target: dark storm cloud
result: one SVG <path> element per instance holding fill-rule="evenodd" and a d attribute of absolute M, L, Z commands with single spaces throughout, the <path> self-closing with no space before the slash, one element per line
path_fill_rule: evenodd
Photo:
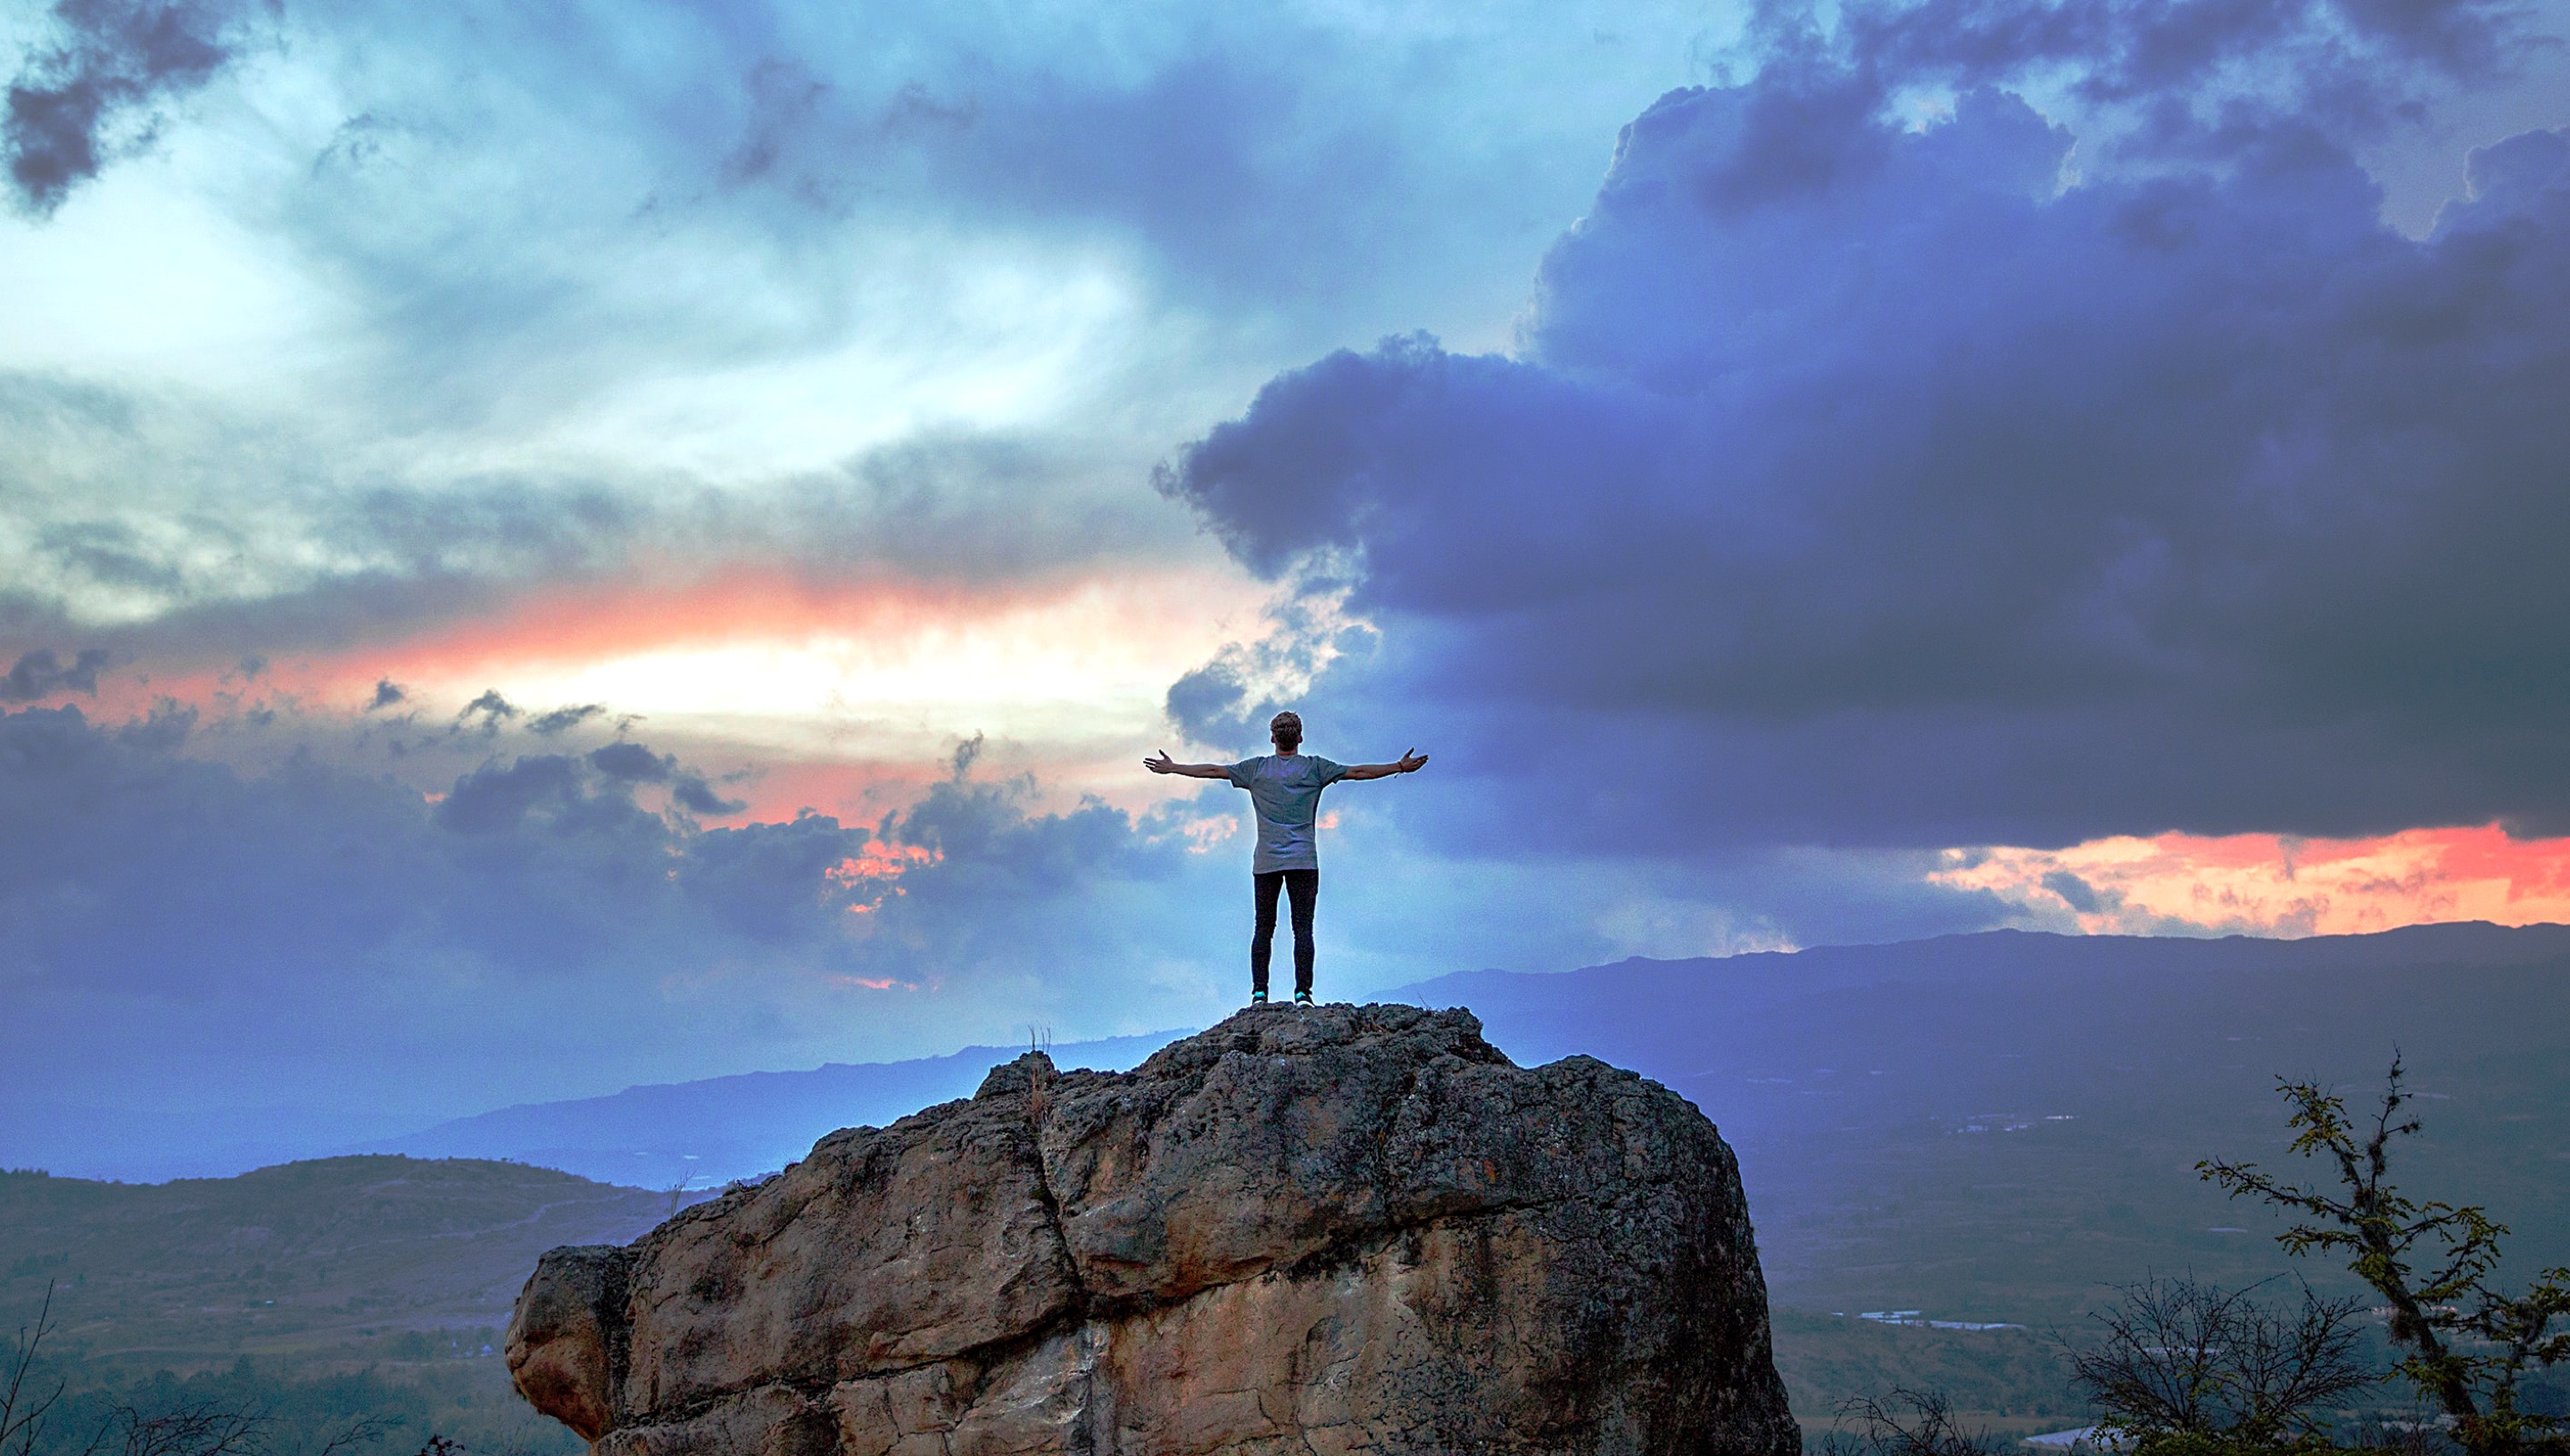
<path fill-rule="evenodd" d="M 9 950 L 13 972 L 43 981 L 74 974 L 139 995 L 190 997 L 241 982 L 283 991 L 391 953 L 476 955 L 502 975 L 594 964 L 631 952 L 649 927 L 684 936 L 662 866 L 685 846 L 681 831 L 637 805 L 625 788 L 562 757 L 538 756 L 488 764 L 456 780 L 434 806 L 405 785 L 301 759 L 264 778 L 184 756 L 195 714 L 175 708 L 123 729 L 92 724 L 74 709 L 0 716 L 0 799 L 12 828 L 0 850 L 0 903 L 26 933 Z"/>
<path fill-rule="evenodd" d="M 155 107 L 201 88 L 239 54 L 254 23 L 273 9 L 257 0 L 56 0 L 51 12 L 59 38 L 31 55 L 8 87 L 6 121 L 0 121 L 0 148 L 6 155 L 13 185 L 24 205 L 39 213 L 50 214 L 78 184 L 96 176 L 118 150 L 150 140 Z"/>
<path fill-rule="evenodd" d="M 110 660 L 109 652 L 94 648 L 80 650 L 72 663 L 64 664 L 51 648 L 42 648 L 22 654 L 0 680 L 0 702 L 25 703 L 68 691 L 96 696 L 99 672 Z"/>
<path fill-rule="evenodd" d="M 1591 212 L 1546 258 L 1518 357 L 1461 357 L 1414 337 L 1283 374 L 1162 477 L 1245 563 L 1274 576 L 1316 557 L 1362 563 L 1350 607 L 1384 627 L 1383 649 L 1333 668 L 1315 699 L 1354 724 L 1450 740 L 1440 831 L 1463 843 L 1509 843 L 1509 824 L 1543 823 L 1545 845 L 1656 850 L 1728 844 L 2044 844 L 2170 829 L 2356 834 L 2453 821 L 2570 828 L 2570 766 L 2555 745 L 2570 698 L 2570 139 L 2534 132 L 2473 154 L 2469 191 L 2418 241 L 2383 226 L 2378 189 L 2332 138 L 2348 116 L 2305 98 L 2286 63 L 2335 23 L 2364 42 L 2347 72 L 2387 97 L 2478 65 L 2502 15 L 2467 5 L 2390 14 L 2174 5 L 2034 8 L 1962 6 L 1932 55 L 1926 21 L 1868 10 L 1826 45 L 1804 30 L 1741 86 L 1669 94 L 1627 128 Z M 1886 108 L 1909 88 L 2078 62 L 2130 108 L 2115 157 L 2066 174 L 2073 137 L 2000 88 L 1963 91 L 1948 118 L 1915 131 Z M 1172 691 L 1172 712 L 1236 715 L 1219 670 Z"/>
<path fill-rule="evenodd" d="M 492 759 L 435 796 L 303 756 L 257 777 L 188 755 L 194 716 L 179 708 L 118 728 L 66 708 L 0 712 L 0 964 L 13 1006 L 0 1034 L 19 1092 L 109 1106 L 164 1093 L 197 1104 L 416 1101 L 419 1079 L 452 1079 L 443 1106 L 486 1107 L 570 1064 L 631 1081 L 645 1066 L 697 1075 L 820 1055 L 851 1028 L 945 1043 L 992 1037 L 1035 1006 L 1166 961 L 1196 930 L 1190 913 L 1139 915 L 1133 899 L 1200 865 L 1169 827 L 1091 805 L 1062 815 L 1031 812 L 1023 789 L 950 774 L 920 806 L 862 827 L 824 815 L 710 831 L 637 800 L 638 785 L 677 784 L 711 796 L 696 770 L 639 744 Z M 881 1000 L 876 985 L 938 988 L 936 999 Z"/>
<path fill-rule="evenodd" d="M 367 712 L 377 711 L 397 705 L 407 700 L 408 694 L 406 689 L 386 678 L 381 678 L 376 684 L 371 698 L 366 707 Z"/>

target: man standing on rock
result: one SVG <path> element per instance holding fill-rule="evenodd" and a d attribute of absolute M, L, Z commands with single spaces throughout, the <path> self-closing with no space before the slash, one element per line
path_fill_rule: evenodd
<path fill-rule="evenodd" d="M 1257 842 L 1253 860 L 1254 925 L 1250 951 L 1253 1005 L 1267 1003 L 1271 950 L 1280 889 L 1290 901 L 1294 941 L 1297 1005 L 1311 1005 L 1315 949 L 1313 925 L 1318 884 L 1316 841 L 1317 806 L 1323 789 L 1339 780 L 1367 780 L 1415 772 L 1429 760 L 1412 749 L 1394 763 L 1348 766 L 1298 752 L 1304 729 L 1298 714 L 1285 710 L 1271 720 L 1271 739 L 1278 752 L 1229 765 L 1172 763 L 1165 751 L 1142 762 L 1151 773 L 1226 780 L 1251 794 L 1257 820 Z"/>

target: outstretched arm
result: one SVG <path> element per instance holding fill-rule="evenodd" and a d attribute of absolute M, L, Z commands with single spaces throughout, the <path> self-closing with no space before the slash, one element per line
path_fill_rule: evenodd
<path fill-rule="evenodd" d="M 1345 776 L 1351 780 L 1375 779 L 1416 772 L 1428 762 L 1428 757 L 1414 749 L 1406 752 L 1400 760 L 1390 763 L 1351 766 Z"/>
<path fill-rule="evenodd" d="M 1143 760 L 1143 766 L 1154 774 L 1173 774 L 1202 779 L 1223 779 L 1229 776 L 1228 766 L 1213 764 L 1182 764 L 1173 762 L 1163 749 L 1156 756 Z"/>

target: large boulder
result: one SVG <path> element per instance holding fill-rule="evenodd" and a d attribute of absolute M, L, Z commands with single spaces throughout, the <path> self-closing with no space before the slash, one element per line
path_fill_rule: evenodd
<path fill-rule="evenodd" d="M 520 1298 L 506 1352 L 520 1391 L 613 1456 L 970 1456 L 986 1453 L 1731 1453 L 1790 1456 L 1800 1445 L 1770 1353 L 1765 1292 L 1734 1157 L 1702 1113 L 1663 1087 L 1586 1057 L 1519 1069 L 1485 1041 L 1471 1013 L 1393 1006 L 1253 1009 L 1161 1051 L 1132 1073 L 1058 1072 L 1040 1052 L 994 1070 L 974 1099 L 831 1135 L 782 1175 L 684 1211 L 629 1248 L 576 1247 L 547 1254 Z"/>

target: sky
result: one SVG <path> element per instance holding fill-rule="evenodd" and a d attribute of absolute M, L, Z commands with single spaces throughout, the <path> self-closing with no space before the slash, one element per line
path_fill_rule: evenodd
<path fill-rule="evenodd" d="M 1358 998 L 1433 975 L 2019 928 L 2132 934 L 2337 934 L 2426 920 L 2570 918 L 2570 5 L 2494 0 L 1601 0 L 1590 4 L 385 3 L 351 0 L 21 0 L 0 10 L 0 1165 L 35 1127 L 89 1129 L 79 1174 L 321 1152 L 498 1106 L 705 1076 L 1207 1025 L 1243 999 L 1248 839 L 1236 790 L 1141 772 L 1146 753 L 1223 763 L 1262 751 L 1267 714 L 1297 707 L 1315 752 L 1353 764 L 1429 752 L 1423 774 L 1332 789 L 1323 828 L 1322 994 Z"/>

